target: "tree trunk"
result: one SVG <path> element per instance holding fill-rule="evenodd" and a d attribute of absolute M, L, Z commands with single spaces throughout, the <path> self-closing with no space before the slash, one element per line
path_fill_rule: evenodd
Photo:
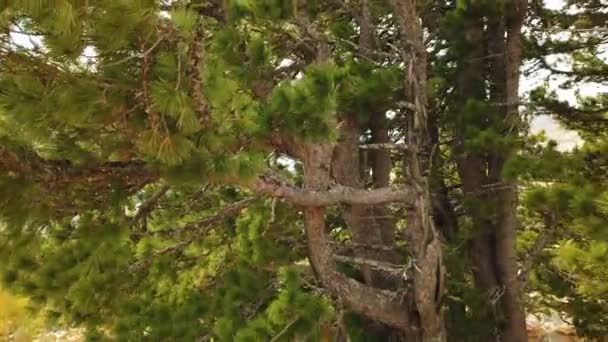
<path fill-rule="evenodd" d="M 373 184 L 375 188 L 384 188 L 390 186 L 390 175 L 392 167 L 392 163 L 390 152 L 386 149 L 371 150 L 371 163 Z M 383 246 L 395 246 L 395 226 L 389 210 L 383 205 L 378 205 L 369 208 L 374 218 L 374 222 L 379 232 L 380 241 Z M 359 45 L 363 51 L 372 51 L 375 45 L 374 40 L 375 33 L 369 0 L 363 0 L 360 23 L 360 34 Z M 372 134 L 372 143 L 390 143 L 388 132 L 388 123 L 385 113 L 379 112 L 371 116 L 369 124 Z M 385 253 L 384 257 L 384 261 L 396 263 L 401 258 L 394 253 Z M 383 284 L 377 285 L 387 288 L 393 285 L 390 281 L 382 280 Z"/>
<path fill-rule="evenodd" d="M 458 172 L 462 181 L 464 194 L 468 204 L 467 208 L 475 229 L 475 234 L 470 243 L 470 252 L 476 286 L 495 298 L 488 298 L 488 304 L 496 304 L 499 315 L 491 318 L 496 322 L 503 322 L 498 330 L 490 333 L 499 335 L 505 341 L 526 341 L 525 312 L 522 305 L 520 285 L 517 280 L 517 266 L 515 244 L 517 224 L 516 212 L 517 206 L 517 184 L 505 181 L 501 174 L 503 165 L 511 152 L 498 151 L 482 153 L 466 151 L 464 146 L 468 139 L 466 127 L 476 123 L 479 129 L 500 129 L 505 138 L 517 133 L 519 119 L 517 110 L 518 96 L 519 68 L 521 61 L 521 36 L 520 31 L 525 12 L 526 2 L 519 1 L 508 5 L 504 10 L 511 15 L 504 16 L 487 14 L 486 20 L 473 10 L 467 15 L 464 34 L 466 48 L 460 59 L 463 63 L 457 73 L 456 91 L 457 107 L 460 111 L 460 119 L 456 122 L 457 136 L 454 152 L 457 156 Z M 469 99 L 482 102 L 489 100 L 491 105 L 506 109 L 504 118 L 495 118 L 490 115 L 482 121 L 467 122 L 467 103 Z M 492 214 L 483 208 L 491 203 L 495 205 Z"/>
<path fill-rule="evenodd" d="M 408 310 L 394 293 L 367 286 L 347 277 L 336 270 L 333 255 L 326 231 L 325 216 L 326 209 L 322 207 L 305 207 L 304 215 L 309 251 L 309 258 L 317 276 L 325 288 L 331 293 L 336 296 L 355 312 L 382 323 L 407 331 L 416 330 L 416 326 L 412 326 Z M 329 167 L 333 151 L 333 146 L 329 144 L 310 144 L 301 147 L 304 173 L 304 185 L 305 189 L 322 191 L 328 189 L 330 185 L 330 176 Z"/>
<path fill-rule="evenodd" d="M 388 187 L 390 183 L 390 176 L 393 165 L 392 166 L 391 152 L 387 149 L 370 150 L 371 156 L 371 163 L 373 186 L 376 188 L 381 188 Z M 392 246 L 395 242 L 395 225 L 389 209 L 384 206 L 381 205 L 373 207 L 374 215 L 381 231 L 382 243 L 387 246 Z M 372 143 L 379 144 L 386 144 L 391 143 L 388 131 L 389 130 L 388 123 L 385 113 L 378 113 L 370 119 L 370 127 L 372 135 Z"/>
<path fill-rule="evenodd" d="M 387 228 L 379 223 L 376 217 L 375 208 L 381 206 L 349 205 L 343 205 L 342 210 L 344 218 L 350 229 L 355 248 L 355 255 L 367 259 L 397 263 L 398 257 L 395 252 L 389 249 L 394 246 L 394 239 L 386 242 L 383 233 L 383 229 Z M 351 116 L 347 116 L 342 122 L 340 130 L 339 140 L 334 150 L 331 171 L 337 183 L 355 188 L 363 188 L 363 183 L 360 176 L 359 147 L 360 130 L 357 121 Z M 368 285 L 381 287 L 383 283 L 387 283 L 386 279 L 378 272 L 373 272 L 368 266 L 362 265 L 362 270 L 365 281 Z"/>
<path fill-rule="evenodd" d="M 476 286 L 488 294 L 494 291 L 498 286 L 495 258 L 495 237 L 491 218 L 487 217 L 481 208 L 486 202 L 487 195 L 483 187 L 488 183 L 486 172 L 487 165 L 484 154 L 467 151 L 465 145 L 467 141 L 467 127 L 471 125 L 478 125 L 480 129 L 486 129 L 486 122 L 467 122 L 467 102 L 472 101 L 484 101 L 486 96 L 485 83 L 484 42 L 484 19 L 476 13 L 467 13 L 464 34 L 465 51 L 461 57 L 463 64 L 457 73 L 456 92 L 457 104 L 456 108 L 460 111 L 456 126 L 457 134 L 454 150 L 457 157 L 458 172 L 462 183 L 467 212 L 471 217 L 474 229 L 474 235 L 469 243 L 471 260 L 473 264 L 473 274 Z"/>
<path fill-rule="evenodd" d="M 325 218 L 326 207 L 306 202 L 303 209 L 310 261 L 317 277 L 329 294 L 335 296 L 351 310 L 368 318 L 404 331 L 407 341 L 434 341 L 443 342 L 447 340 L 441 306 L 444 289 L 444 270 L 440 240 L 432 218 L 432 208 L 427 176 L 428 161 L 423 155 L 428 147 L 428 139 L 426 108 L 426 53 L 422 39 L 422 30 L 413 0 L 393 0 L 393 6 L 398 17 L 404 41 L 410 49 L 409 67 L 405 78 L 407 98 L 415 104 L 416 109 L 408 128 L 408 152 L 406 163 L 412 197 L 408 199 L 407 222 L 407 241 L 415 268 L 410 270 L 411 286 L 402 297 L 395 292 L 372 287 L 352 279 L 337 271 L 326 229 Z M 358 145 L 358 132 L 355 125 L 347 121 L 343 140 L 335 150 L 332 144 L 312 144 L 300 143 L 291 148 L 303 164 L 304 178 L 304 187 L 315 194 L 326 192 L 331 188 L 330 175 L 332 160 L 343 158 L 350 165 L 357 165 L 355 169 L 347 173 L 338 166 L 333 174 L 355 185 L 360 182 L 357 162 L 358 153 L 352 145 Z M 317 60 L 328 61 L 328 47 L 319 39 Z M 362 223 L 353 215 L 350 220 L 354 227 Z M 272 191 L 266 185 L 260 184 L 258 191 Z M 290 191 L 291 196 L 298 196 L 298 191 Z M 306 1 L 298 0 L 300 6 Z M 353 202 L 349 208 L 352 215 Z M 377 205 L 383 202 L 367 203 Z M 353 214 L 360 214 L 360 208 Z M 279 194 L 283 189 L 275 189 Z"/>
<path fill-rule="evenodd" d="M 407 210 L 407 242 L 414 260 L 422 271 L 418 272 L 413 280 L 413 293 L 417 316 L 420 321 L 424 341 L 446 341 L 447 338 L 441 305 L 444 288 L 444 271 L 442 248 L 437 230 L 432 217 L 432 205 L 428 182 L 430 150 L 427 109 L 427 60 L 426 51 L 423 41 L 421 21 L 416 9 L 416 0 L 391 0 L 405 45 L 408 49 L 407 73 L 404 81 L 406 98 L 415 106 L 414 114 L 409 116 L 407 141 L 408 145 L 407 155 L 404 161 L 405 173 L 410 184 L 417 192 L 414 205 Z"/>
<path fill-rule="evenodd" d="M 471 242 L 471 254 L 474 265 L 473 273 L 478 287 L 498 296 L 489 300 L 491 304 L 497 303 L 503 323 L 497 332 L 504 341 L 522 342 L 527 340 L 525 320 L 525 312 L 522 305 L 520 284 L 517 279 L 517 265 L 515 245 L 517 225 L 517 183 L 510 181 L 505 181 L 501 174 L 504 163 L 510 156 L 512 149 L 508 152 L 500 151 L 474 155 L 463 150 L 467 133 L 463 129 L 459 145 L 454 148 L 459 158 L 459 171 L 465 195 L 471 203 L 468 209 L 477 231 Z M 501 129 L 505 138 L 512 134 L 517 134 L 517 129 L 520 123 L 517 109 L 518 99 L 519 69 L 521 62 L 521 27 L 527 5 L 525 1 L 517 1 L 505 7 L 507 23 L 503 16 L 489 17 L 485 25 L 480 19 L 473 16 L 468 18 L 468 27 L 465 34 L 469 48 L 463 59 L 465 64 L 458 74 L 457 95 L 464 100 L 468 98 L 484 102 L 489 94 L 490 103 L 499 108 L 506 108 L 505 117 L 496 119 L 489 117 L 479 128 Z M 494 215 L 489 215 L 478 208 L 479 205 L 490 203 L 495 201 Z M 486 63 L 482 57 L 486 55 L 491 56 Z M 490 81 L 486 91 L 486 79 Z M 459 104 L 463 109 L 466 102 Z M 461 128 L 467 124 L 463 120 Z"/>
<path fill-rule="evenodd" d="M 496 253 L 500 279 L 505 289 L 502 305 L 508 319 L 505 326 L 503 338 L 505 341 L 522 342 L 527 341 L 527 334 L 525 318 L 525 312 L 522 302 L 521 284 L 518 280 L 517 271 L 516 236 L 518 226 L 517 213 L 518 197 L 516 181 L 506 181 L 506 187 L 500 192 L 500 223 L 497 228 L 497 244 Z M 518 0 L 511 3 L 512 8 L 507 18 L 506 63 L 505 95 L 506 105 L 506 122 L 512 126 L 505 128 L 509 134 L 517 134 L 520 121 L 518 109 L 519 103 L 519 93 L 520 71 L 522 56 L 522 37 L 521 30 L 526 13 L 528 4 L 527 0 Z M 513 155 L 513 149 L 498 163 L 501 170 L 505 160 Z"/>

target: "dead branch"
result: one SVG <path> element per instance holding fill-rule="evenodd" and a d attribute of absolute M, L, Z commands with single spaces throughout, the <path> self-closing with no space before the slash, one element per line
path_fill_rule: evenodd
<path fill-rule="evenodd" d="M 365 150 L 407 150 L 407 147 L 408 148 L 406 144 L 388 143 L 372 143 L 368 144 L 360 145 L 359 148 Z"/>
<path fill-rule="evenodd" d="M 384 188 L 369 190 L 352 188 L 340 185 L 336 185 L 332 188 L 326 191 L 319 191 L 299 189 L 286 184 L 280 179 L 270 176 L 266 176 L 261 178 L 252 185 L 252 189 L 257 193 L 285 199 L 291 203 L 302 206 L 314 207 L 332 205 L 340 203 L 349 204 L 379 204 L 391 202 L 409 202 L 414 194 L 410 189 L 400 189 Z"/>
<path fill-rule="evenodd" d="M 391 274 L 401 274 L 406 267 L 403 265 L 394 264 L 386 262 L 375 260 L 359 257 L 353 257 L 341 255 L 334 255 L 334 259 L 340 262 L 368 266 L 378 270 L 381 270 Z"/>

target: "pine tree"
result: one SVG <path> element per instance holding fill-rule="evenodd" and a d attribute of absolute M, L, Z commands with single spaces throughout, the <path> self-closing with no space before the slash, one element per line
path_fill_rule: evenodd
<path fill-rule="evenodd" d="M 565 8 L 579 7 L 577 11 L 553 11 L 537 8 L 534 13 L 540 20 L 540 29 L 532 35 L 529 44 L 536 64 L 549 71 L 560 83 L 559 88 L 576 90 L 576 106 L 559 98 L 554 91 L 545 85 L 533 91 L 530 95 L 533 110 L 550 112 L 565 126 L 577 132 L 584 142 L 570 153 L 557 153 L 554 142 L 549 142 L 542 148 L 537 148 L 524 158 L 535 158 L 535 163 L 528 163 L 532 168 L 524 167 L 526 177 L 542 181 L 542 186 L 534 185 L 525 193 L 526 209 L 534 222 L 530 224 L 543 230 L 531 229 L 526 234 L 539 235 L 532 249 L 542 263 L 530 266 L 530 287 L 540 295 L 533 305 L 568 314 L 581 335 L 598 338 L 606 336 L 607 316 L 605 263 L 607 258 L 605 226 L 608 222 L 608 217 L 605 204 L 607 180 L 607 168 L 606 151 L 608 124 L 605 92 L 590 96 L 582 96 L 578 91 L 589 83 L 600 89 L 608 83 L 607 65 L 600 52 L 605 48 L 607 3 L 600 1 L 568 1 Z M 572 32 L 571 36 L 556 35 L 545 41 L 542 31 L 561 32 L 565 31 Z M 561 60 L 554 62 L 547 56 L 560 53 Z"/>
<path fill-rule="evenodd" d="M 231 341 L 351 340 L 440 341 L 526 341 L 525 313 L 551 309 L 571 316 L 581 335 L 606 335 L 606 281 L 608 204 L 605 96 L 580 98 L 575 109 L 542 86 L 520 99 L 521 66 L 533 62 L 551 76 L 562 75 L 570 82 L 607 82 L 606 65 L 597 52 L 605 45 L 606 24 L 603 1 L 569 1 L 581 10 L 562 13 L 549 10 L 539 1 L 420 1 L 410 0 L 372 1 L 253 0 L 131 1 L 21 0 L 0 4 L 0 272 L 5 287 L 26 296 L 53 324 L 84 327 L 90 340 Z M 527 130 L 527 114 L 552 114 L 586 141 L 580 149 L 565 153 Z M 556 53 L 568 54 L 573 70 L 562 71 L 545 59 Z M 577 28 L 568 40 L 555 40 L 551 34 Z"/>

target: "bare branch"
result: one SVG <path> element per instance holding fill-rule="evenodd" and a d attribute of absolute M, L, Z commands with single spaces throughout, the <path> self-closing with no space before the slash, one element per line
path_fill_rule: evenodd
<path fill-rule="evenodd" d="M 408 148 L 406 144 L 386 143 L 374 143 L 370 144 L 360 145 L 359 148 L 365 150 L 407 150 L 407 147 Z"/>
<path fill-rule="evenodd" d="M 318 191 L 299 189 L 293 187 L 280 180 L 275 177 L 263 177 L 253 184 L 252 188 L 257 193 L 285 199 L 290 202 L 297 205 L 317 207 L 322 206 L 332 205 L 340 203 L 349 204 L 368 204 L 368 205 L 402 201 L 409 202 L 414 195 L 412 191 L 408 189 L 400 189 L 384 188 L 369 190 L 359 189 L 337 185 L 326 191 Z"/>
<path fill-rule="evenodd" d="M 276 336 L 271 339 L 271 342 L 277 341 L 281 339 L 296 322 L 299 321 L 300 317 L 298 316 L 295 318 L 286 325 Z"/>
<path fill-rule="evenodd" d="M 347 244 L 344 244 L 339 242 L 333 241 L 329 241 L 333 245 L 339 246 L 339 249 L 367 249 L 383 251 L 394 251 L 395 247 L 390 245 L 368 244 L 351 242 Z"/>
<path fill-rule="evenodd" d="M 124 58 L 117 61 L 108 63 L 103 65 L 105 67 L 110 67 L 119 65 L 128 61 L 132 59 L 138 58 L 142 58 L 148 56 L 165 38 L 162 34 L 157 40 L 151 47 L 144 51 L 140 53 L 128 56 Z"/>
<path fill-rule="evenodd" d="M 371 259 L 359 257 L 353 257 L 341 255 L 334 255 L 334 259 L 338 261 L 348 263 L 369 266 L 375 269 L 384 271 L 391 274 L 398 274 L 402 273 L 406 266 Z"/>
<path fill-rule="evenodd" d="M 281 66 L 273 70 L 272 75 L 273 77 L 282 76 L 286 74 L 287 74 L 300 71 L 306 67 L 306 64 L 301 62 L 293 62 L 293 63 L 283 66 Z"/>

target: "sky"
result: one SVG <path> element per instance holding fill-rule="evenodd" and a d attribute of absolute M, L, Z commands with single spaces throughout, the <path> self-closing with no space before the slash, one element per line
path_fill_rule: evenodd
<path fill-rule="evenodd" d="M 578 145 L 580 145 L 582 141 L 576 132 L 563 128 L 558 122 L 548 115 L 535 116 L 531 121 L 531 133 L 536 134 L 545 131 L 547 137 L 558 142 L 558 149 L 564 151 L 570 150 Z M 576 105 L 576 98 L 575 94 L 577 90 L 584 96 L 591 96 L 608 92 L 608 87 L 606 84 L 602 85 L 598 84 L 582 84 L 578 85 L 578 89 L 558 89 L 560 83 L 559 79 L 555 79 L 549 82 L 550 89 L 555 90 L 561 100 L 566 100 L 572 105 Z M 545 75 L 537 75 L 530 78 L 523 77 L 520 86 L 520 93 L 523 94 L 543 84 Z M 565 0 L 543 0 L 548 9 L 559 10 L 564 8 L 565 4 Z M 551 61 L 550 57 L 547 61 Z"/>
<path fill-rule="evenodd" d="M 540 115 L 533 118 L 530 123 L 531 133 L 536 134 L 544 131 L 547 137 L 558 142 L 558 149 L 565 151 L 570 150 L 581 143 L 581 139 L 576 132 L 564 128 L 554 119 L 548 115 Z M 530 77 L 522 77 L 520 92 L 522 96 L 531 90 L 541 85 L 544 81 L 546 75 L 541 74 L 537 74 Z M 559 80 L 554 80 L 549 83 L 551 89 L 556 91 L 558 95 L 562 100 L 566 100 L 573 105 L 576 105 L 575 89 L 559 89 Z M 582 95 L 590 96 L 602 92 L 608 92 L 608 86 L 604 85 L 590 84 L 579 85 L 579 90 Z M 40 40 L 25 35 L 15 34 L 11 34 L 15 43 L 24 47 L 33 47 L 33 44 L 40 44 Z M 565 4 L 565 0 L 544 0 L 545 5 L 551 9 L 558 10 L 563 8 Z M 83 55 L 94 55 L 94 49 L 88 48 Z"/>
<path fill-rule="evenodd" d="M 565 2 L 564 0 L 545 0 L 544 2 L 547 8 L 548 7 L 549 9 L 553 9 L 555 10 L 560 9 L 564 6 Z"/>

